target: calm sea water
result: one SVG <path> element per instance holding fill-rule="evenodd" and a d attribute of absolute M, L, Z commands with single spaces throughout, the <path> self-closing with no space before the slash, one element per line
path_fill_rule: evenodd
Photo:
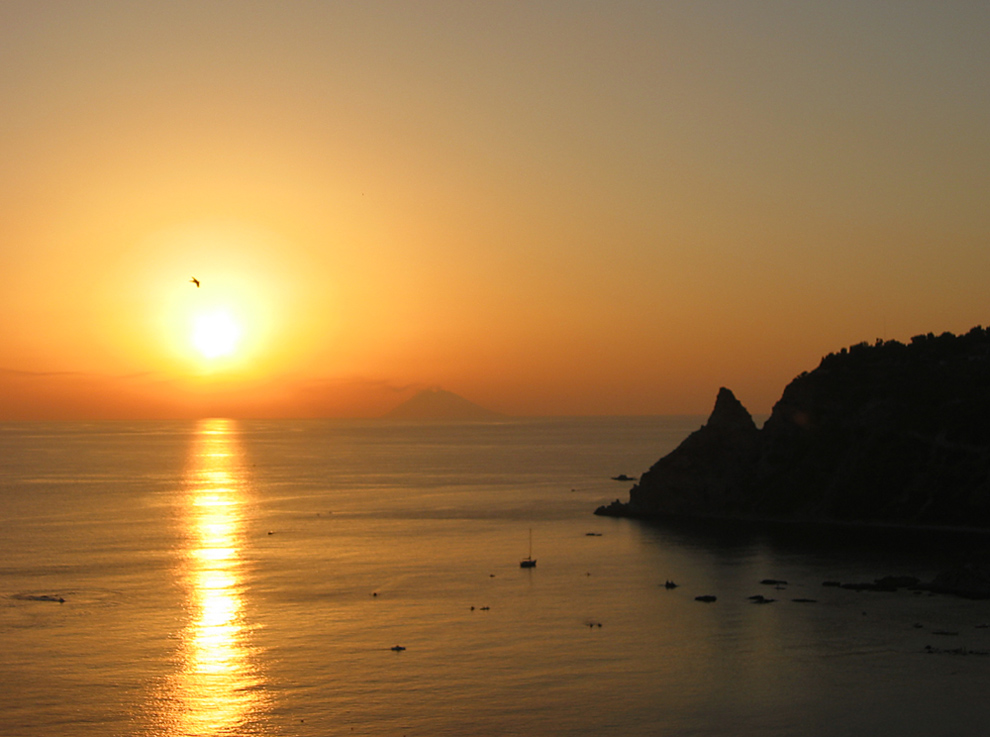
<path fill-rule="evenodd" d="M 990 603 L 898 592 L 882 594 L 821 587 L 822 580 L 862 581 L 889 574 L 931 575 L 944 565 L 985 550 L 982 540 L 952 536 L 922 540 L 841 530 L 728 531 L 708 525 L 669 527 L 591 516 L 595 506 L 627 493 L 628 485 L 609 480 L 618 473 L 639 474 L 701 424 L 702 418 L 600 418 L 472 424 L 296 421 L 45 424 L 0 424 L 0 735 L 700 735 L 984 735 L 990 732 L 990 655 Z M 537 568 L 521 570 L 531 538 Z M 784 589 L 760 584 L 765 577 L 789 581 Z M 694 601 L 702 593 L 719 597 L 711 605 Z M 777 601 L 753 605 L 755 593 Z"/>

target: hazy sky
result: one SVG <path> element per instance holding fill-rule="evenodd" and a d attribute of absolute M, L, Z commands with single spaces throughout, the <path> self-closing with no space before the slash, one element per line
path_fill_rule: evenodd
<path fill-rule="evenodd" d="M 990 3 L 981 1 L 595 2 L 64 2 L 3 0 L 0 17 L 0 418 L 379 415 L 420 387 L 436 385 L 510 414 L 707 413 L 720 385 L 729 386 L 753 412 L 768 412 L 787 382 L 831 351 L 858 342 L 967 329 L 990 321 Z"/>

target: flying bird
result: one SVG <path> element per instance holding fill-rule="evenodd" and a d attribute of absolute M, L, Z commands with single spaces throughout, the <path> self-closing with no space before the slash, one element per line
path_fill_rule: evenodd
<path fill-rule="evenodd" d="M 193 282 L 198 289 L 200 286 L 200 282 L 197 278 L 193 277 L 189 280 L 192 284 Z"/>

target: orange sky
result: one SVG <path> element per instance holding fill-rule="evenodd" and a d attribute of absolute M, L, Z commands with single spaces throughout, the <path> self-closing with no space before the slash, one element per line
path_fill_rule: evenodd
<path fill-rule="evenodd" d="M 788 380 L 846 344 L 987 325 L 990 217 L 990 4 L 919 2 L 591 2 L 495 3 L 174 2 L 158 4 L 30 1 L 0 5 L 0 419 L 231 416 L 374 416 L 421 388 L 438 385 L 497 411 L 520 415 L 706 413 L 725 384 L 755 413 L 767 413 Z M 194 341 L 197 319 L 236 325 L 227 355 L 204 356 Z"/>

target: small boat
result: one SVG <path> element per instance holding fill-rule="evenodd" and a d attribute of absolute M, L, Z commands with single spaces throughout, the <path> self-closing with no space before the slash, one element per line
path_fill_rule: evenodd
<path fill-rule="evenodd" d="M 537 562 L 532 556 L 532 531 L 530 528 L 529 535 L 529 555 L 519 563 L 521 568 L 534 568 Z"/>

